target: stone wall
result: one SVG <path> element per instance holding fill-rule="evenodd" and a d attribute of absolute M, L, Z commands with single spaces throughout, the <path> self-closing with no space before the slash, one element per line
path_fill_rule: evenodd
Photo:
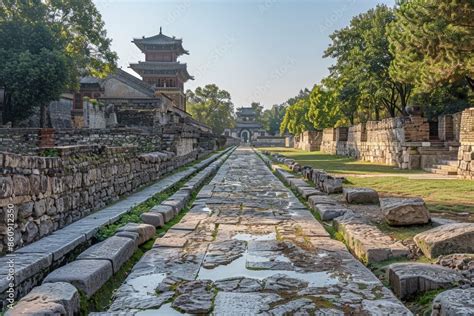
<path fill-rule="evenodd" d="M 321 148 L 321 146 L 323 135 L 322 131 L 306 131 L 302 133 L 301 134 L 294 137 L 294 142 L 293 147 L 297 149 L 300 149 L 306 151 L 319 151 Z"/>
<path fill-rule="evenodd" d="M 43 157 L 0 153 L 0 205 L 2 217 L 0 217 L 0 253 L 5 253 L 6 229 L 6 208 L 9 203 L 15 205 L 15 227 L 14 231 L 15 249 L 41 238 L 97 210 L 144 185 L 149 184 L 175 169 L 202 156 L 203 152 L 196 150 L 180 155 L 170 152 L 162 152 L 140 153 L 135 146 L 109 147 L 97 145 L 54 147 L 57 157 Z"/>
<path fill-rule="evenodd" d="M 460 133 L 460 145 L 458 153 L 458 176 L 465 179 L 474 179 L 474 108 L 470 108 L 463 111 L 461 116 Z"/>

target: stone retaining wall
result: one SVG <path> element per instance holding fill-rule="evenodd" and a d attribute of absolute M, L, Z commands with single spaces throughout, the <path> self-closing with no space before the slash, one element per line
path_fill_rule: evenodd
<path fill-rule="evenodd" d="M 142 186 L 150 183 L 181 166 L 196 159 L 207 152 L 196 149 L 181 155 L 171 152 L 162 152 L 140 153 L 137 147 L 108 147 L 97 145 L 85 145 L 83 146 L 58 147 L 50 150 L 58 157 L 44 157 L 21 155 L 9 153 L 0 153 L 0 205 L 2 217 L 0 219 L 0 253 L 6 252 L 6 208 L 11 202 L 15 207 L 14 248 L 18 248 L 41 238 L 97 210 Z"/>

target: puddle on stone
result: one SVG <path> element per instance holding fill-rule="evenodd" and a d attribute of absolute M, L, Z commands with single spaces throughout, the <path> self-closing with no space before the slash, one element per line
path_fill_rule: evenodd
<path fill-rule="evenodd" d="M 221 265 L 211 269 L 207 269 L 203 267 L 200 268 L 197 279 L 205 280 L 206 279 L 214 281 L 230 278 L 239 277 L 244 277 L 262 280 L 263 279 L 278 274 L 284 274 L 291 278 L 294 278 L 309 282 L 308 287 L 323 287 L 333 285 L 339 283 L 338 278 L 325 271 L 319 272 L 302 272 L 283 270 L 250 270 L 246 268 L 246 263 L 249 257 L 247 250 L 242 256 L 236 259 L 227 265 Z"/>
<path fill-rule="evenodd" d="M 212 214 L 213 211 L 208 207 L 207 206 L 202 209 L 203 212 L 207 212 L 208 214 Z"/>
<path fill-rule="evenodd" d="M 255 234 L 243 233 L 239 233 L 233 236 L 232 239 L 244 241 L 261 241 L 276 240 L 276 234 L 277 233 L 273 232 L 272 233 L 259 235 Z"/>
<path fill-rule="evenodd" d="M 153 274 L 140 276 L 130 280 L 126 281 L 126 284 L 132 286 L 135 291 L 139 293 L 136 294 L 153 293 L 154 293 L 156 289 L 166 276 L 166 273 L 160 273 L 158 274 Z"/>
<path fill-rule="evenodd" d="M 169 316 L 173 316 L 177 315 L 181 316 L 186 315 L 191 315 L 189 314 L 182 313 L 174 309 L 171 305 L 171 303 L 166 303 L 168 304 L 164 304 L 158 309 L 154 309 L 144 310 L 139 312 L 134 315 L 139 316 L 154 316 L 158 315 Z"/>
<path fill-rule="evenodd" d="M 250 262 L 291 262 L 291 260 L 285 256 L 280 254 L 280 255 L 269 257 L 254 255 L 247 254 L 247 261 Z"/>

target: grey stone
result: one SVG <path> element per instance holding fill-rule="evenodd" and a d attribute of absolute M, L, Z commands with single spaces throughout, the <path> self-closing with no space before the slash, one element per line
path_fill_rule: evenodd
<path fill-rule="evenodd" d="M 314 209 L 318 212 L 320 216 L 322 221 L 328 221 L 340 216 L 341 216 L 349 212 L 351 212 L 352 211 L 340 205 L 322 204 L 316 204 L 315 206 L 314 204 Z"/>
<path fill-rule="evenodd" d="M 19 315 L 71 315 L 79 314 L 79 305 L 80 301 L 79 294 L 76 288 L 69 283 L 61 282 L 57 282 L 55 283 L 47 283 L 34 288 L 31 292 L 20 300 L 13 309 L 10 310 L 5 314 L 10 316 Z"/>
<path fill-rule="evenodd" d="M 113 274 L 112 264 L 106 260 L 77 260 L 55 270 L 48 275 L 43 282 L 42 284 L 58 282 L 65 282 L 70 283 L 85 293 L 87 297 L 91 297 L 94 293 L 102 287 Z"/>
<path fill-rule="evenodd" d="M 6 198 L 10 197 L 13 193 L 13 181 L 11 177 L 0 177 L 0 198 Z"/>
<path fill-rule="evenodd" d="M 40 217 L 46 213 L 46 202 L 43 198 L 43 200 L 36 201 L 34 204 L 34 214 L 36 217 Z"/>
<path fill-rule="evenodd" d="M 212 290 L 211 283 L 209 280 L 197 280 L 183 283 L 177 287 L 176 291 L 178 295 L 174 300 L 172 304 L 172 307 L 186 313 L 195 314 L 207 314 L 212 310 L 213 306 L 213 301 L 215 294 Z"/>
<path fill-rule="evenodd" d="M 206 256 L 202 265 L 207 269 L 214 268 L 217 266 L 222 265 L 228 264 L 242 255 L 246 248 L 246 244 L 245 241 L 237 240 L 226 240 L 226 241 L 211 243 L 209 246 Z"/>
<path fill-rule="evenodd" d="M 314 209 L 316 204 L 326 204 L 335 205 L 339 204 L 333 199 L 325 195 L 322 196 L 318 195 L 313 195 L 315 196 L 310 196 L 308 199 L 308 201 L 311 207 Z"/>
<path fill-rule="evenodd" d="M 141 220 L 146 224 L 153 225 L 151 226 L 158 227 L 163 227 L 165 223 L 164 218 L 162 213 L 156 212 L 145 212 L 140 215 Z"/>
<path fill-rule="evenodd" d="M 379 202 L 379 197 L 377 191 L 374 190 L 369 188 L 344 188 L 343 191 L 343 196 L 347 203 L 352 204 L 378 204 Z"/>
<path fill-rule="evenodd" d="M 272 291 L 276 292 L 281 291 L 286 291 L 299 290 L 308 286 L 308 282 L 299 279 L 288 277 L 286 274 L 280 273 L 271 276 L 263 280 L 264 286 L 264 290 Z"/>
<path fill-rule="evenodd" d="M 474 287 L 464 289 L 453 289 L 445 291 L 437 295 L 433 301 L 432 306 L 432 316 L 461 316 L 474 315 Z"/>
<path fill-rule="evenodd" d="M 381 209 L 384 214 L 384 218 L 389 225 L 399 226 L 425 224 L 430 221 L 430 215 L 423 200 L 419 198 L 384 198 L 380 199 Z"/>
<path fill-rule="evenodd" d="M 326 176 L 328 177 L 324 180 L 322 189 L 325 193 L 330 194 L 341 193 L 343 189 L 343 184 L 344 178 L 334 177 L 330 176 Z"/>
<path fill-rule="evenodd" d="M 413 315 L 404 305 L 397 302 L 392 301 L 384 299 L 377 300 L 362 300 L 362 311 L 361 315 L 392 315 L 409 316 Z"/>
<path fill-rule="evenodd" d="M 409 249 L 400 242 L 394 240 L 380 231 L 377 227 L 371 225 L 367 219 L 359 215 L 353 214 L 352 212 L 333 219 L 333 224 L 337 231 L 343 235 L 346 243 L 353 253 L 364 263 L 378 262 L 393 258 L 402 257 L 406 257 L 409 253 Z"/>
<path fill-rule="evenodd" d="M 415 235 L 414 240 L 418 246 L 428 258 L 435 258 L 441 255 L 446 255 L 456 253 L 474 253 L 474 223 L 456 223 L 452 224 L 448 224 L 437 227 L 434 228 Z"/>
<path fill-rule="evenodd" d="M 98 260 L 106 260 L 111 261 L 114 273 L 118 272 L 123 264 L 129 260 L 133 254 L 136 248 L 134 241 L 126 237 L 112 236 L 104 241 L 94 245 L 90 247 L 79 255 L 76 260 L 85 260 L 89 259 Z"/>
<path fill-rule="evenodd" d="M 231 278 L 219 280 L 214 283 L 217 289 L 221 291 L 230 292 L 260 292 L 263 288 L 262 284 L 259 280 L 243 277 L 234 277 L 236 278 Z"/>
<path fill-rule="evenodd" d="M 144 243 L 150 239 L 156 234 L 156 230 L 154 226 L 148 224 L 144 224 L 128 223 L 128 224 L 122 227 L 117 230 L 118 232 L 123 231 L 134 232 L 139 234 L 138 244 L 140 245 Z"/>
<path fill-rule="evenodd" d="M 218 292 L 215 299 L 214 313 L 217 315 L 236 316 L 241 315 L 256 315 L 269 310 L 271 305 L 281 299 L 281 297 L 272 293 L 240 293 Z"/>
<path fill-rule="evenodd" d="M 388 275 L 388 279 L 392 288 L 397 296 L 403 299 L 412 295 L 441 288 L 449 288 L 462 281 L 466 281 L 461 273 L 438 265 L 419 263 L 396 263 L 389 266 L 387 271 Z"/>

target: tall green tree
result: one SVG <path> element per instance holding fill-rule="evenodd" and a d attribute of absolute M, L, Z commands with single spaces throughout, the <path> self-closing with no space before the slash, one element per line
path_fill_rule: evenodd
<path fill-rule="evenodd" d="M 388 27 L 388 36 L 390 43 L 390 51 L 395 57 L 390 66 L 390 73 L 393 78 L 402 82 L 413 82 L 418 92 L 428 93 L 446 84 L 455 84 L 464 78 L 472 90 L 474 90 L 474 2 L 470 0 L 403 0 L 396 10 L 396 20 Z"/>
<path fill-rule="evenodd" d="M 394 59 L 390 52 L 385 28 L 394 20 L 393 10 L 384 5 L 379 5 L 374 8 L 353 18 L 348 26 L 335 32 L 330 35 L 332 42 L 325 52 L 324 57 L 330 57 L 336 60 L 335 64 L 330 68 L 330 80 L 342 82 L 349 87 L 341 87 L 340 96 L 349 104 L 362 103 L 374 113 L 375 119 L 379 118 L 382 111 L 393 117 L 398 113 L 404 113 L 410 96 L 410 85 L 391 79 L 389 72 L 390 63 Z M 358 113 L 347 112 L 355 117 L 349 119 L 355 121 Z M 357 100 L 354 99 L 353 93 L 357 93 Z"/>
<path fill-rule="evenodd" d="M 110 47 L 111 40 L 107 38 L 103 20 L 91 0 L 3 0 L 0 4 L 0 53 L 2 61 L 0 68 L 0 86 L 4 87 L 7 111 L 5 120 L 16 121 L 30 114 L 33 108 L 41 107 L 41 126 L 46 126 L 45 110 L 48 103 L 59 98 L 60 93 L 78 88 L 80 76 L 89 75 L 104 76 L 114 69 L 117 57 Z"/>
<path fill-rule="evenodd" d="M 283 134 L 287 131 L 293 135 L 297 135 L 305 131 L 314 129 L 312 124 L 308 116 L 309 110 L 309 103 L 308 98 L 301 98 L 286 109 L 285 115 L 282 122 L 280 126 L 280 134 Z"/>
<path fill-rule="evenodd" d="M 235 119 L 233 115 L 234 111 L 233 104 L 229 92 L 221 89 L 216 84 L 209 84 L 205 86 L 196 88 L 194 92 L 190 90 L 186 91 L 187 101 L 187 108 L 189 113 L 198 121 L 207 125 L 217 134 L 222 134 L 225 128 L 232 128 L 235 123 Z"/>
<path fill-rule="evenodd" d="M 256 116 L 255 118 L 257 122 L 263 123 L 263 113 L 264 107 L 259 103 L 261 102 L 253 102 L 251 103 L 251 107 L 255 112 Z"/>

